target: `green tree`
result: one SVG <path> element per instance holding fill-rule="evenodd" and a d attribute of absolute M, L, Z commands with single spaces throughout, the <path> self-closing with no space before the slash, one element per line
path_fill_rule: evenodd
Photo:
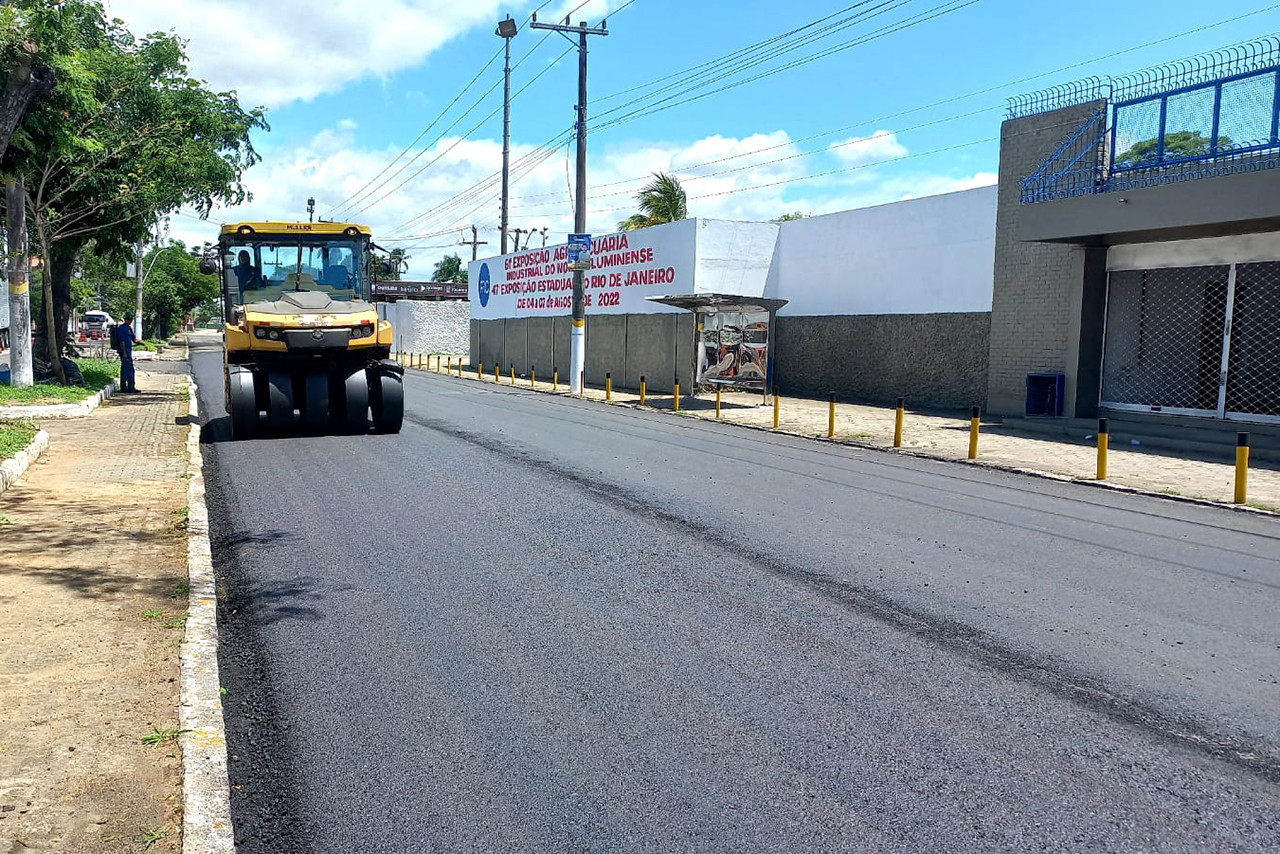
<path fill-rule="evenodd" d="M 652 181 L 636 195 L 640 212 L 617 224 L 620 231 L 634 230 L 682 220 L 688 217 L 687 196 L 678 179 L 665 173 L 654 173 Z"/>
<path fill-rule="evenodd" d="M 778 224 L 808 218 L 809 215 L 799 211 L 794 211 L 796 212 L 787 213 L 771 220 L 772 223 Z"/>
<path fill-rule="evenodd" d="M 117 21 L 108 21 L 98 0 L 67 0 L 57 15 L 38 16 L 34 29 L 44 57 L 57 70 L 58 89 L 32 107 L 14 135 L 4 167 L 24 177 L 32 235 L 49 272 L 44 284 L 45 355 L 57 366 L 54 355 L 64 351 L 67 320 L 73 308 L 70 283 L 80 253 L 91 240 L 107 255 L 124 256 L 130 244 L 142 239 L 156 218 L 185 204 L 206 215 L 215 203 L 237 204 L 249 197 L 241 183 L 242 172 L 259 159 L 250 139 L 251 131 L 267 128 L 261 109 L 244 111 L 234 93 L 215 93 L 188 76 L 182 42 L 175 36 L 157 34 L 138 41 Z M 37 0 L 20 0 L 17 6 L 48 7 Z M 168 302 L 162 298 L 153 308 L 159 318 Z"/>
<path fill-rule="evenodd" d="M 445 256 L 435 267 L 432 274 L 432 281 L 437 282 L 466 283 L 468 279 L 468 270 L 463 266 L 460 256 L 456 254 L 451 254 Z"/>
<path fill-rule="evenodd" d="M 1210 155 L 1212 148 L 1212 140 L 1198 131 L 1179 131 L 1164 135 L 1164 156 L 1166 160 Z M 1136 143 L 1116 158 L 1116 166 L 1153 166 L 1158 164 L 1159 156 L 1159 136 Z M 1229 150 L 1232 144 L 1230 138 L 1219 135 L 1219 150 Z"/>
<path fill-rule="evenodd" d="M 179 324 L 198 307 L 217 299 L 220 293 L 218 276 L 202 274 L 199 269 L 200 258 L 186 251 L 184 243 L 173 241 L 168 246 L 155 248 L 144 257 L 143 269 L 146 276 L 144 290 L 144 324 L 157 332 L 159 338 L 167 338 L 178 329 Z M 130 301 L 134 298 L 135 291 L 130 288 Z"/>

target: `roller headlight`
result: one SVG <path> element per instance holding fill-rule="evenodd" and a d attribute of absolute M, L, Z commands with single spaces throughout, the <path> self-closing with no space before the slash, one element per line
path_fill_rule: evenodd
<path fill-rule="evenodd" d="M 375 327 L 371 325 L 364 325 L 353 327 L 350 332 L 351 338 L 355 339 L 371 337 L 375 334 Z"/>
<path fill-rule="evenodd" d="M 272 329 L 269 333 L 269 338 L 276 341 L 280 340 L 281 334 L 279 330 Z"/>
<path fill-rule="evenodd" d="M 266 328 L 260 327 L 255 327 L 254 332 L 256 338 L 260 339 L 264 339 L 268 337 L 268 332 Z"/>

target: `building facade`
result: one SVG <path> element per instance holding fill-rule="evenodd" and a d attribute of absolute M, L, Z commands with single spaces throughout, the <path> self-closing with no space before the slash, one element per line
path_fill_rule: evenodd
<path fill-rule="evenodd" d="M 1090 81 L 1015 100 L 1002 128 L 988 394 L 992 412 L 1022 415 L 1037 392 L 1037 375 L 1062 375 L 1061 415 L 1087 418 L 1101 413 L 1280 423 L 1280 97 L 1280 41 L 1268 40 L 1120 78 Z"/>

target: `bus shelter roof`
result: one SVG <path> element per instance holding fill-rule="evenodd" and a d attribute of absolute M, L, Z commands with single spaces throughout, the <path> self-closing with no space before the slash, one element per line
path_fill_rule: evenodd
<path fill-rule="evenodd" d="M 733 312 L 773 312 L 787 304 L 788 300 L 728 294 L 700 293 L 696 294 L 653 296 L 645 298 L 651 301 L 695 312 L 706 313 L 715 313 L 720 311 Z"/>

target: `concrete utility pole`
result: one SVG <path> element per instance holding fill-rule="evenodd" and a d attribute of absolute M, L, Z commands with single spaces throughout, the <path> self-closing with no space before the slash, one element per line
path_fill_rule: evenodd
<path fill-rule="evenodd" d="M 133 328 L 136 340 L 142 340 L 143 286 L 144 282 L 143 259 L 143 241 L 138 241 L 135 246 L 136 254 L 135 274 L 136 280 L 136 307 Z"/>
<path fill-rule="evenodd" d="M 16 387 L 29 387 L 33 385 L 31 322 L 29 290 L 27 238 L 25 208 L 25 190 L 22 177 L 14 177 L 6 186 L 6 212 L 8 223 L 8 259 L 7 272 L 9 287 L 10 331 L 10 358 L 11 384 Z"/>
<path fill-rule="evenodd" d="M 575 221 L 575 232 L 580 234 L 586 231 L 587 141 L 587 36 L 592 35 L 608 36 L 606 21 L 602 20 L 600 26 L 594 28 L 583 22 L 571 27 L 567 16 L 563 24 L 539 24 L 535 12 L 531 27 L 578 35 L 579 63 L 577 118 L 577 143 Z M 585 319 L 584 270 L 574 270 L 571 329 L 570 392 L 576 394 L 581 393 L 582 374 L 585 368 Z"/>
<path fill-rule="evenodd" d="M 477 260 L 477 250 L 479 245 L 487 245 L 487 241 L 478 241 L 478 231 L 476 226 L 472 225 L 471 227 L 472 237 L 470 241 L 464 240 L 460 240 L 460 245 L 469 245 L 472 249 L 472 261 Z"/>
<path fill-rule="evenodd" d="M 504 73 L 504 104 L 502 177 L 500 222 L 499 227 L 501 235 L 501 254 L 507 254 L 507 238 L 509 199 L 510 118 L 511 40 L 518 32 L 516 22 L 509 15 L 499 23 L 495 33 L 504 39 L 505 58 Z"/>

